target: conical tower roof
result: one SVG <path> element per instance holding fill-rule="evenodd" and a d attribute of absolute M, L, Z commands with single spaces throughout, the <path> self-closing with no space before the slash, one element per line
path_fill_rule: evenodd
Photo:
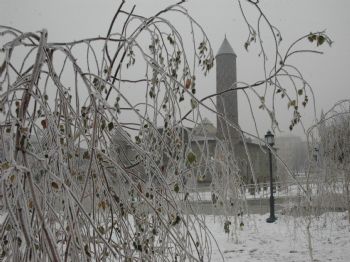
<path fill-rule="evenodd" d="M 235 52 L 234 52 L 232 47 L 228 41 L 226 37 L 226 36 L 225 34 L 225 38 L 222 43 L 216 56 L 217 56 L 225 54 L 231 54 L 235 56 L 236 56 Z"/>

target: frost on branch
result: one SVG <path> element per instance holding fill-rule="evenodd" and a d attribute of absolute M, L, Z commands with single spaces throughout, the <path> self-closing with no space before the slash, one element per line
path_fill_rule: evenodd
<path fill-rule="evenodd" d="M 183 126 L 181 118 L 183 104 L 187 103 L 190 110 L 197 110 L 195 75 L 197 65 L 205 74 L 213 67 L 213 54 L 207 38 L 203 31 L 181 6 L 176 5 L 163 10 L 156 16 L 145 18 L 120 9 L 116 14 L 105 37 L 99 37 L 64 43 L 51 43 L 46 29 L 36 33 L 25 33 L 13 28 L 1 26 L 0 104 L 2 113 L 0 126 L 2 150 L 1 175 L 1 191 L 5 214 L 0 233 L 0 255 L 9 259 L 41 261 L 49 259 L 55 261 L 67 260 L 78 261 L 98 260 L 107 261 L 133 261 L 137 259 L 152 261 L 210 260 L 212 246 L 211 237 L 200 216 L 189 215 L 190 205 L 187 187 L 191 187 L 196 179 L 196 165 L 200 162 L 205 166 L 211 166 L 205 154 L 194 156 L 189 146 L 193 134 Z M 179 31 L 161 15 L 171 10 L 186 18 L 193 31 L 194 56 L 189 62 Z M 136 91 L 140 96 L 142 100 L 134 101 Z"/>
<path fill-rule="evenodd" d="M 22 261 L 90 261 L 143 261 L 210 261 L 214 242 L 202 216 L 196 215 L 190 196 L 197 182 L 206 175 L 211 177 L 212 203 L 237 214 L 244 209 L 242 185 L 236 160 L 225 143 L 218 143 L 214 155 L 208 154 L 208 142 L 198 144 L 196 151 L 190 146 L 194 141 L 193 129 L 186 127 L 187 122 L 195 126 L 203 119 L 201 108 L 217 112 L 202 102 L 218 94 L 197 100 L 196 71 L 207 74 L 214 64 L 213 52 L 207 37 L 202 29 L 179 3 L 169 7 L 148 18 L 124 10 L 123 0 L 109 27 L 106 35 L 64 43 L 51 43 L 47 30 L 25 33 L 7 26 L 0 26 L 0 112 L 0 140 L 2 148 L 0 171 L 1 192 L 5 215 L 0 230 L 0 256 L 9 260 Z M 276 47 L 274 63 L 262 80 L 252 84 L 237 85 L 238 89 L 250 89 L 261 98 L 262 108 L 270 114 L 273 129 L 277 126 L 274 104 L 276 92 L 288 98 L 288 107 L 293 109 L 293 124 L 299 122 L 298 104 L 308 101 L 304 88 L 306 84 L 298 70 L 286 63 L 288 58 L 299 51 L 288 50 L 283 57 Z M 187 38 L 164 16 L 169 10 L 187 20 L 191 33 Z M 291 94 L 278 80 L 290 76 L 293 84 Z M 247 22 L 249 28 L 250 44 L 261 38 Z M 187 53 L 183 39 L 191 39 L 193 48 L 191 56 Z M 267 105 L 266 88 L 273 91 L 271 106 Z M 258 94 L 253 87 L 265 85 L 265 94 Z M 299 79 L 303 87 L 294 89 L 294 79 Z M 322 42 L 323 33 L 316 33 L 318 45 Z M 224 230 L 229 232 L 231 223 L 226 219 Z M 275 27 L 270 26 L 273 36 L 280 34 Z M 262 41 L 258 41 L 263 52 Z"/>
<path fill-rule="evenodd" d="M 321 172 L 322 178 L 322 186 L 319 190 L 320 198 L 322 198 L 324 203 L 328 199 L 346 208 L 350 212 L 350 100 L 342 100 L 335 104 L 326 114 L 322 114 L 318 127 L 319 141 L 317 148 L 318 154 L 317 164 Z M 350 223 L 350 218 L 348 214 L 349 221 Z"/>

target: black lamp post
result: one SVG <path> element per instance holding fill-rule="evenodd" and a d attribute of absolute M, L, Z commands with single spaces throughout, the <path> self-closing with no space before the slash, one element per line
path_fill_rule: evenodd
<path fill-rule="evenodd" d="M 316 163 L 317 163 L 319 159 L 318 160 L 319 153 L 319 149 L 316 145 L 314 148 L 313 156 Z"/>
<path fill-rule="evenodd" d="M 270 217 L 266 219 L 266 222 L 271 223 L 275 222 L 277 218 L 275 217 L 274 206 L 273 186 L 272 165 L 272 155 L 270 147 L 269 150 L 269 159 L 270 177 Z M 268 130 L 265 136 L 265 142 L 272 148 L 275 142 L 274 139 L 274 135 L 269 131 Z"/>

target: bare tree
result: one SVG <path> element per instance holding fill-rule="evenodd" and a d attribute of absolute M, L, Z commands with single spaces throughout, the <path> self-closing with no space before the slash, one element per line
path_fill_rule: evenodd
<path fill-rule="evenodd" d="M 336 196 L 340 194 L 343 196 L 338 203 L 342 203 L 343 202 L 347 209 L 349 215 L 350 209 L 350 160 L 350 104 L 349 100 L 343 100 L 335 104 L 334 107 L 325 114 L 323 114 L 318 127 L 318 131 L 320 139 L 318 149 L 319 150 L 318 157 L 319 164 L 324 175 L 324 181 L 326 188 Z M 350 222 L 350 218 L 348 214 L 349 224 Z"/>
<path fill-rule="evenodd" d="M 206 75 L 214 64 L 213 52 L 207 37 L 201 27 L 188 13 L 181 1 L 148 18 L 134 13 L 134 8 L 126 11 L 122 0 L 104 36 L 62 43 L 51 43 L 46 29 L 36 33 L 25 33 L 7 26 L 0 26 L 2 61 L 0 67 L 0 108 L 3 113 L 0 124 L 2 149 L 1 188 L 6 215 L 0 231 L 1 242 L 0 253 L 4 259 L 18 261 L 87 261 L 92 260 L 119 261 L 210 261 L 214 241 L 204 222 L 203 217 L 185 212 L 192 208 L 188 198 L 187 182 L 196 178 L 195 173 L 204 169 L 217 179 L 216 184 L 227 185 L 215 191 L 225 206 L 241 207 L 238 198 L 242 197 L 238 168 L 228 147 L 221 146 L 213 161 L 205 151 L 205 146 L 198 157 L 191 150 L 192 130 L 186 127 L 186 123 L 195 124 L 202 119 L 201 109 L 205 108 L 215 113 L 216 109 L 208 106 L 205 101 L 220 94 L 214 94 L 199 100 L 196 96 L 196 72 L 201 69 Z M 293 108 L 291 128 L 300 121 L 299 106 L 308 103 L 307 88 L 311 90 L 298 69 L 288 63 L 290 57 L 298 53 L 319 51 L 294 49 L 297 44 L 306 39 L 319 45 L 331 41 L 324 32 L 308 34 L 293 42 L 283 56 L 278 45 L 282 34 L 270 23 L 257 2 L 248 0 L 243 3 L 253 5 L 258 15 L 255 27 L 246 17 L 240 0 L 239 4 L 248 26 L 249 37 L 245 44 L 246 48 L 257 42 L 262 54 L 265 78 L 255 83 L 234 83 L 226 92 L 252 90 L 261 99 L 261 108 L 267 111 L 272 121 L 273 128 L 277 127 L 274 103 L 277 94 L 288 98 L 288 106 Z M 171 11 L 188 19 L 193 47 L 193 56 L 187 55 L 182 34 L 164 15 Z M 260 32 L 263 21 L 274 39 L 274 64 L 267 69 L 267 57 Z M 135 101 L 131 89 L 140 90 L 142 101 Z M 281 85 L 280 78 L 290 78 L 289 87 Z M 262 95 L 254 90 L 259 86 L 264 86 L 265 91 Z M 229 125 L 243 133 L 237 125 L 227 121 Z M 266 102 L 270 96 L 272 103 L 270 107 Z M 189 104 L 189 109 L 184 111 L 184 103 Z M 144 69 L 140 75 L 135 67 Z"/>

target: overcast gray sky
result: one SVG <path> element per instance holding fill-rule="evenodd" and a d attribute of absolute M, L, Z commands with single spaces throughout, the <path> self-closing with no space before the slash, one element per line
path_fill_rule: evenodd
<path fill-rule="evenodd" d="M 321 109 L 329 109 L 336 101 L 350 97 L 348 82 L 350 71 L 350 15 L 350 1 L 346 0 L 261 0 L 262 8 L 273 24 L 281 30 L 283 38 L 282 49 L 287 47 L 294 39 L 312 31 L 319 31 L 325 29 L 334 42 L 332 48 L 318 48 L 326 53 L 322 56 L 314 55 L 299 56 L 292 61 L 303 71 L 306 80 L 312 85 L 316 98 L 316 105 L 318 116 Z M 119 4 L 117 0 L 62 0 L 58 1 L 50 0 L 0 0 L 0 24 L 13 26 L 23 31 L 35 31 L 44 28 L 48 28 L 50 41 L 67 41 L 105 34 L 110 20 Z M 189 0 L 185 6 L 196 20 L 202 25 L 212 44 L 215 53 L 226 35 L 237 55 L 239 81 L 252 82 L 258 80 L 261 75 L 262 65 L 257 56 L 258 48 L 253 48 L 247 53 L 243 46 L 247 36 L 247 29 L 238 8 L 237 1 L 231 0 Z M 127 0 L 125 7 L 129 8 L 135 3 L 137 13 L 147 16 L 151 15 L 161 8 L 176 2 L 168 0 Z M 201 77 L 197 84 L 199 97 L 215 92 L 215 69 L 207 78 Z M 249 131 L 253 131 L 253 125 L 248 113 L 248 106 L 243 97 L 239 95 L 240 126 Z M 291 112 L 287 111 L 285 104 L 280 104 L 280 110 L 279 121 L 285 135 L 290 133 L 288 129 Z M 267 115 L 255 109 L 259 129 L 263 134 L 269 127 Z M 306 126 L 310 125 L 312 118 L 311 107 L 306 111 L 302 113 Z M 176 23 L 185 30 L 190 30 L 179 18 L 174 17 Z M 306 42 L 301 48 L 311 48 L 310 43 Z M 301 129 L 295 129 L 294 134 L 301 134 Z M 215 116 L 208 116 L 215 123 Z"/>

